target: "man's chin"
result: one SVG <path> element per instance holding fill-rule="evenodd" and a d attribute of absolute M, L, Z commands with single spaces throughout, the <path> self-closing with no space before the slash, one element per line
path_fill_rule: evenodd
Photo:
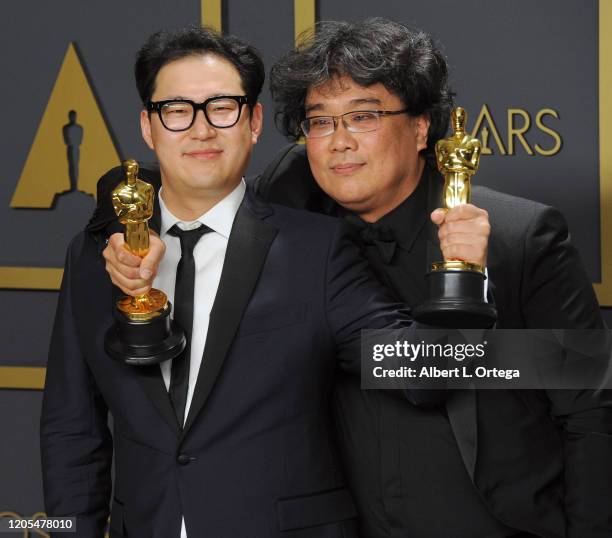
<path fill-rule="evenodd" d="M 362 196 L 358 196 L 354 194 L 349 195 L 341 195 L 336 197 L 332 196 L 332 197 L 338 204 L 352 212 L 358 214 L 366 212 L 370 209 L 369 204 L 367 199 Z"/>

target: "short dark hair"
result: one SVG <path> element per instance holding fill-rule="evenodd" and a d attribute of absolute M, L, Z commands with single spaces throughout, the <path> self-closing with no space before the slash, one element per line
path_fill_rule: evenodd
<path fill-rule="evenodd" d="M 275 103 L 277 127 L 287 136 L 297 139 L 300 135 L 300 123 L 305 117 L 304 107 L 307 90 L 336 77 L 347 76 L 364 87 L 380 82 L 391 92 L 401 98 L 411 116 L 427 115 L 431 121 L 426 152 L 432 152 L 436 142 L 446 134 L 454 98 L 448 83 L 448 69 L 446 60 L 428 33 L 382 18 L 373 18 L 356 23 L 330 21 L 317 23 L 313 31 L 301 35 L 295 50 L 288 52 L 272 67 L 270 77 L 270 89 Z"/>
<path fill-rule="evenodd" d="M 137 88 L 144 106 L 150 100 L 155 88 L 155 82 L 158 73 L 163 66 L 173 61 L 194 55 L 213 54 L 219 56 L 228 61 L 236 68 L 239 74 L 243 88 L 251 106 L 256 103 L 265 79 L 265 70 L 260 54 L 256 48 L 233 36 L 221 34 L 210 28 L 193 25 L 176 29 L 159 31 L 150 36 L 137 54 L 135 66 L 135 76 Z"/>

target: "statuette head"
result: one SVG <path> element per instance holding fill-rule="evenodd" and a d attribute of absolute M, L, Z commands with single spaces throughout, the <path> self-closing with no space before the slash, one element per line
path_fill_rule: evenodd
<path fill-rule="evenodd" d="M 137 161 L 132 159 L 129 159 L 123 162 L 123 166 L 126 173 L 127 179 L 128 182 L 132 182 L 137 179 L 139 168 Z"/>
<path fill-rule="evenodd" d="M 464 108 L 460 107 L 455 107 L 452 112 L 451 117 L 454 133 L 465 133 L 465 129 L 467 118 L 467 114 Z"/>

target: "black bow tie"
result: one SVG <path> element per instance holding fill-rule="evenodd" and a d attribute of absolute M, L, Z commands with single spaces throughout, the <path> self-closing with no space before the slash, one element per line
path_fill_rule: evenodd
<path fill-rule="evenodd" d="M 348 222 L 358 228 L 362 244 L 368 246 L 375 246 L 379 253 L 381 260 L 386 264 L 391 263 L 397 247 L 397 240 L 395 232 L 390 226 L 366 223 L 354 215 L 350 214 L 345 217 Z"/>

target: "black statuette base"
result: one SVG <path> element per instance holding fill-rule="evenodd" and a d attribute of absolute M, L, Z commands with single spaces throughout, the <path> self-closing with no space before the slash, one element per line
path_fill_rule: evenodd
<path fill-rule="evenodd" d="M 429 299 L 417 307 L 413 311 L 414 318 L 419 322 L 442 327 L 457 328 L 490 328 L 497 319 L 497 312 L 495 306 L 484 301 L 483 296 L 484 281 L 487 277 L 478 271 L 434 270 L 426 275 L 429 286 Z"/>
<path fill-rule="evenodd" d="M 107 332 L 105 338 L 105 351 L 114 359 L 119 360 L 127 364 L 141 366 L 156 364 L 175 358 L 181 354 L 185 348 L 186 342 L 184 331 L 169 317 L 172 305 L 168 304 L 168 308 L 157 317 L 146 321 L 132 321 L 115 308 L 114 313 L 115 323 Z"/>

